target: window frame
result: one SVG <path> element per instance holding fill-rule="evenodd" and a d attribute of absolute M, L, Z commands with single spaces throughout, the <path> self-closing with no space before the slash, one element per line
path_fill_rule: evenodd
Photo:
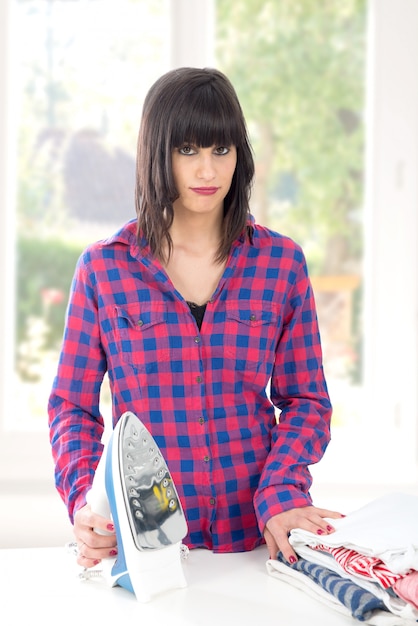
<path fill-rule="evenodd" d="M 416 173 L 418 169 L 418 77 L 415 60 L 418 56 L 418 5 L 404 0 L 370 0 L 369 15 L 366 128 L 367 132 L 365 203 L 366 233 L 367 241 L 364 272 L 365 280 L 365 385 L 368 396 L 367 414 L 370 419 L 366 433 L 374 449 L 379 450 L 377 475 L 383 470 L 383 480 L 417 481 L 418 456 L 418 185 Z M 386 460 L 386 472 L 382 469 Z"/>

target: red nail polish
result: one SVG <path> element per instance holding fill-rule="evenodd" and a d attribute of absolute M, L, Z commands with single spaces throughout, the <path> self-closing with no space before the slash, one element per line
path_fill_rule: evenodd
<path fill-rule="evenodd" d="M 293 555 L 289 557 L 289 563 L 292 564 L 296 563 L 296 559 Z"/>
<path fill-rule="evenodd" d="M 114 525 L 112 524 L 107 524 L 107 529 L 111 532 L 115 531 L 114 530 Z"/>
<path fill-rule="evenodd" d="M 116 549 L 112 549 L 111 551 L 110 549 L 109 555 L 112 556 L 116 556 L 118 553 Z"/>
<path fill-rule="evenodd" d="M 322 529 L 318 529 L 317 532 L 318 535 L 322 535 L 323 534 L 323 530 Z"/>
<path fill-rule="evenodd" d="M 333 526 L 327 525 L 327 531 L 330 532 L 334 530 L 334 528 L 332 527 Z"/>
<path fill-rule="evenodd" d="M 101 560 L 97 559 L 95 560 L 94 561 L 94 565 L 97 565 L 101 562 L 99 561 Z"/>

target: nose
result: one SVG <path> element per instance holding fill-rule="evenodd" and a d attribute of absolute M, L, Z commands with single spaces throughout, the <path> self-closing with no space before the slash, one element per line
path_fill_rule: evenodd
<path fill-rule="evenodd" d="M 208 181 L 213 180 L 216 174 L 213 159 L 212 151 L 210 150 L 207 152 L 203 149 L 199 155 L 197 174 L 198 178 Z"/>

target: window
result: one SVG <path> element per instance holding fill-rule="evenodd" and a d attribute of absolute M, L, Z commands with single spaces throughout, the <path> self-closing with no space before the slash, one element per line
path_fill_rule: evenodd
<path fill-rule="evenodd" d="M 225 0 L 120 0 L 117 6 L 110 0 L 8 0 L 0 5 L 0 88 L 7 97 L 0 99 L 0 191 L 4 210 L 0 212 L 2 302 L 0 306 L 1 350 L 0 481 L 52 480 L 52 464 L 46 430 L 46 403 L 55 369 L 68 289 L 76 258 L 86 243 L 107 234 L 124 219 L 134 215 L 132 199 L 135 144 L 143 96 L 154 79 L 173 65 L 216 65 L 230 76 L 242 101 L 257 156 L 257 185 L 252 199 L 257 219 L 297 239 L 304 246 L 316 293 L 325 353 L 325 365 L 335 410 L 334 440 L 318 470 L 321 479 L 358 480 L 365 473 L 374 481 L 400 480 L 416 471 L 418 396 L 417 270 L 418 194 L 414 173 L 417 169 L 418 79 L 411 60 L 418 57 L 417 6 L 393 0 L 353 0 L 316 6 L 302 1 L 229 3 Z M 364 460 L 353 469 L 353 455 Z"/>
<path fill-rule="evenodd" d="M 5 0 L 0 7 L 0 89 L 6 96 L 0 100 L 0 127 L 6 141 L 0 142 L 0 191 L 3 205 L 8 209 L 1 212 L 1 285 L 4 298 L 0 307 L 1 346 L 0 481 L 4 480 L 9 489 L 12 484 L 41 481 L 52 482 L 52 464 L 47 432 L 46 405 L 56 366 L 68 291 L 76 259 L 86 243 L 108 234 L 124 220 L 134 216 L 133 189 L 136 140 L 143 98 L 151 83 L 173 65 L 205 65 L 211 56 L 213 37 L 213 0 L 202 0 L 199 4 L 189 0 L 121 0 L 116 4 L 111 0 Z M 188 24 L 184 37 L 179 30 Z"/>
<path fill-rule="evenodd" d="M 407 482 L 416 478 L 417 426 L 418 416 L 417 393 L 417 270 L 418 196 L 414 173 L 417 167 L 417 78 L 410 59 L 416 58 L 417 8 L 406 2 L 349 0 L 339 3 L 275 2 L 250 1 L 239 3 L 217 0 L 217 55 L 219 67 L 225 70 L 236 86 L 248 120 L 257 158 L 257 180 L 253 196 L 254 209 L 261 221 L 299 241 L 305 250 L 316 296 L 324 353 L 325 368 L 334 407 L 332 442 L 323 461 L 313 471 L 325 481 Z"/>
<path fill-rule="evenodd" d="M 170 66 L 170 13 L 168 0 L 120 0 L 115 11 L 115 3 L 108 0 L 9 0 L 3 7 L 7 61 L 2 78 L 7 85 L 8 105 L 2 121 L 8 131 L 8 152 L 3 158 L 9 169 L 5 176 L 9 185 L 7 193 L 8 211 L 2 216 L 9 236 L 3 236 L 5 276 L 8 307 L 3 307 L 5 335 L 1 428 L 4 451 L 1 464 L 5 475 L 17 480 L 26 476 L 30 467 L 31 479 L 52 479 L 51 453 L 48 449 L 46 407 L 58 357 L 68 292 L 76 260 L 86 243 L 108 234 L 121 222 L 134 217 L 134 182 L 136 139 L 143 98 L 150 84 Z"/>
<path fill-rule="evenodd" d="M 239 93 L 254 144 L 256 160 L 256 183 L 253 195 L 253 206 L 259 221 L 293 238 L 301 244 L 306 254 L 316 296 L 327 377 L 334 406 L 334 424 L 336 428 L 361 418 L 359 397 L 363 392 L 363 293 L 364 211 L 365 77 L 367 50 L 367 0 L 351 0 L 340 3 L 260 2 L 231 3 L 226 0 L 218 0 L 217 41 L 218 63 L 232 79 Z"/>

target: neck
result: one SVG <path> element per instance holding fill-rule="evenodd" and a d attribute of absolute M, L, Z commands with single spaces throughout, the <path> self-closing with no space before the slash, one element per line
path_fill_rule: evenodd
<path fill-rule="evenodd" d="M 189 216 L 185 219 L 181 216 L 175 215 L 172 225 L 170 229 L 170 233 L 173 243 L 173 248 L 184 247 L 205 253 L 212 250 L 216 253 L 221 239 L 222 231 L 222 219 L 218 216 L 197 215 Z"/>

